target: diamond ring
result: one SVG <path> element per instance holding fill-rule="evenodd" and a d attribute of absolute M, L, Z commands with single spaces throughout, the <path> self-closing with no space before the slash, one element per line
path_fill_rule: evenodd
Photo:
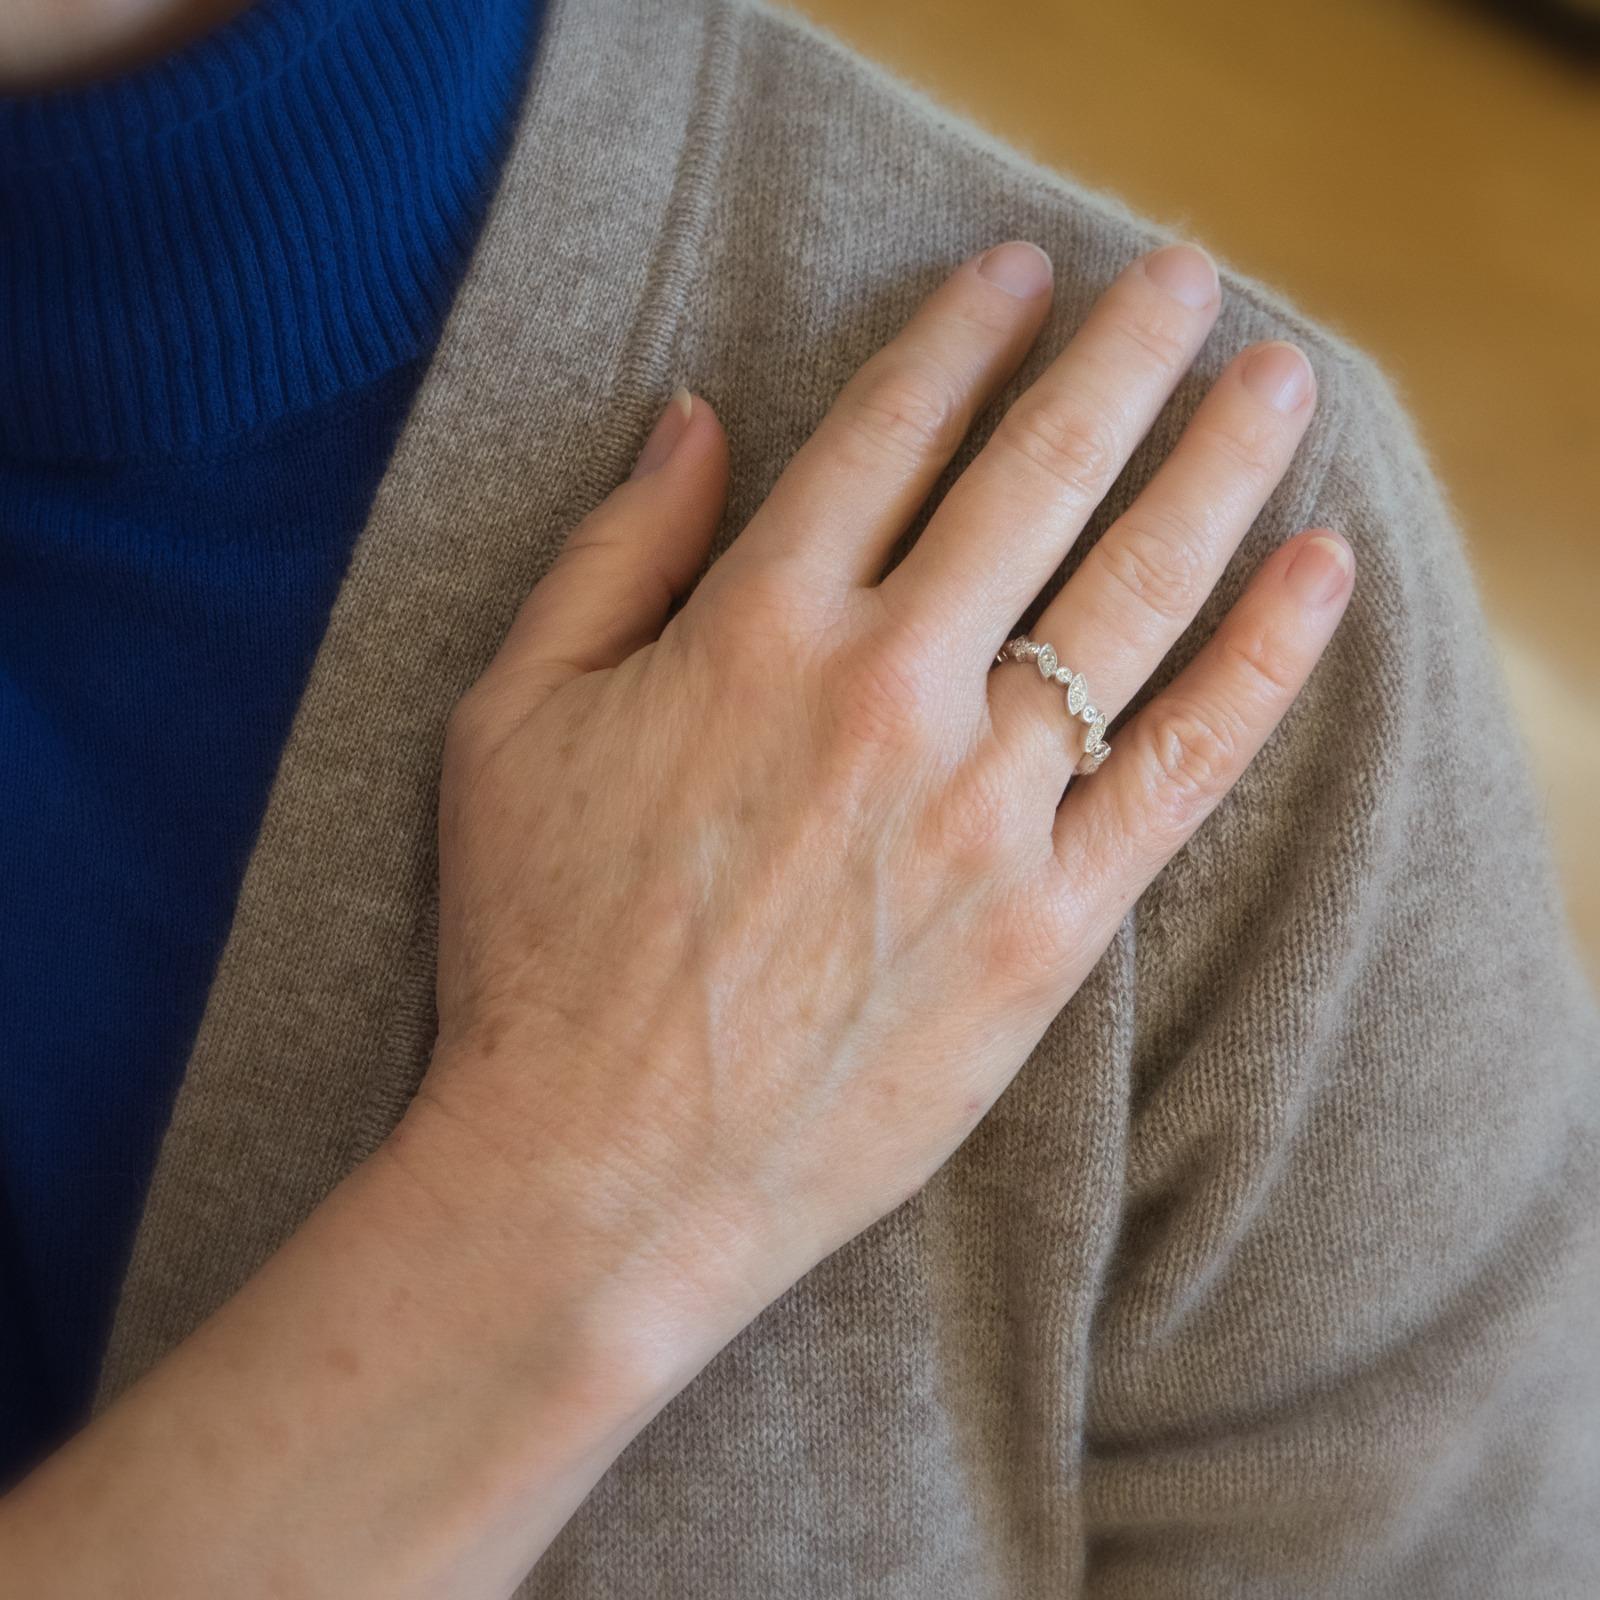
<path fill-rule="evenodd" d="M 1086 725 L 1082 735 L 1082 753 L 1074 771 L 1083 776 L 1095 771 L 1110 753 L 1110 747 L 1103 739 L 1107 718 L 1089 702 L 1086 684 L 1083 676 L 1061 663 L 1054 648 L 1049 643 L 1039 643 L 1018 635 L 1002 646 L 995 658 L 995 665 L 1008 661 L 1033 661 L 1042 677 L 1065 686 L 1068 715 Z"/>

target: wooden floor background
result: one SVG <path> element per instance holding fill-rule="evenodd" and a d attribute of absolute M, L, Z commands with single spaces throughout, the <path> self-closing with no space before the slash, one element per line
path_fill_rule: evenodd
<path fill-rule="evenodd" d="M 1372 352 L 1401 386 L 1458 512 L 1505 660 L 1543 792 L 1571 916 L 1593 972 L 1600 977 L 1600 381 L 1600 105 L 1594 71 L 1491 10 L 1460 0 L 1354 0 L 1286 7 L 1281 0 L 1118 0 L 1016 0 L 1001 9 L 987 0 L 790 0 L 827 29 L 1039 160 L 1182 230 L 1249 275 L 1279 287 L 1301 308 Z"/>

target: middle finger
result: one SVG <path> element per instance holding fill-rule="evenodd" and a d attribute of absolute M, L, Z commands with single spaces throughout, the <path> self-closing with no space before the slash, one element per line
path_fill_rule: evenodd
<path fill-rule="evenodd" d="M 1169 456 L 1124 514 L 1110 526 L 1044 610 L 1031 632 L 1057 649 L 1061 660 L 1085 675 L 1093 705 L 1108 722 L 1123 708 L 1189 626 L 1288 467 L 1315 409 L 1315 378 L 1305 354 L 1289 343 L 1272 342 L 1248 348 L 1230 364 L 1200 405 Z M 1052 771 L 1074 766 L 1078 752 L 1095 744 L 1105 727 L 1070 727 L 1061 739 L 1059 706 L 1043 707 L 1040 689 L 1019 673 L 991 681 L 991 705 L 1001 742 L 1036 749 Z"/>
<path fill-rule="evenodd" d="M 1193 360 L 1217 316 L 1220 300 L 1217 271 L 1207 254 L 1189 245 L 1172 245 L 1140 258 L 1121 273 L 1062 352 L 1007 412 L 970 465 L 953 484 L 910 552 L 880 585 L 884 601 L 950 640 L 953 657 L 976 672 L 986 667 L 1009 621 L 1022 614 L 1051 577 Z"/>

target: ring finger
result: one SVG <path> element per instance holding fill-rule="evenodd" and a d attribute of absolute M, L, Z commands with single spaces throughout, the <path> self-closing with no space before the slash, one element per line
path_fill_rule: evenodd
<path fill-rule="evenodd" d="M 1204 400 L 1172 453 L 1126 512 L 1111 525 L 1042 614 L 1031 636 L 1054 645 L 1062 664 L 1085 676 L 1090 704 L 1071 722 L 1059 686 L 1044 684 L 1037 672 L 999 671 L 991 679 L 991 712 L 1000 742 L 1063 783 L 1095 736 L 1086 713 L 1098 710 L 1108 722 L 1125 706 L 1192 621 L 1291 462 L 1315 408 L 1315 380 L 1307 357 L 1292 344 L 1273 342 L 1249 348 L 1230 364 Z"/>

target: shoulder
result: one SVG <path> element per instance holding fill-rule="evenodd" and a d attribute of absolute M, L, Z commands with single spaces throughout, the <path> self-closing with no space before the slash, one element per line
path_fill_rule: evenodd
<path fill-rule="evenodd" d="M 763 0 L 729 0 L 726 103 L 703 279 L 689 294 L 687 344 L 704 362 L 714 402 L 719 380 L 770 418 L 774 451 L 795 447 L 848 374 L 889 337 L 918 301 L 965 256 L 1008 237 L 1029 237 L 1051 254 L 1058 280 L 1051 319 L 1003 405 L 1058 351 L 1111 280 L 1132 258 L 1181 236 L 1175 229 L 1030 157 L 798 14 Z M 1319 377 L 1319 414 L 1277 503 L 1288 518 L 1313 519 L 1323 495 L 1335 457 L 1360 460 L 1366 510 L 1377 523 L 1395 494 L 1434 493 L 1424 455 L 1389 377 L 1367 353 L 1225 259 L 1201 236 L 1221 265 L 1225 301 L 1217 326 L 1142 463 L 1152 466 L 1223 365 L 1244 345 L 1261 340 L 1290 339 L 1305 349 Z M 780 351 L 783 370 L 766 382 L 751 373 Z M 716 351 L 700 348 L 694 325 L 719 341 Z M 1128 486 L 1140 482 L 1141 461 L 1135 460 Z"/>
<path fill-rule="evenodd" d="M 1041 162 L 852 48 L 807 18 L 766 0 L 731 0 L 738 34 L 731 113 L 722 166 L 724 217 L 762 212 L 768 265 L 778 271 L 804 261 L 807 318 L 816 322 L 858 304 L 863 290 L 888 292 L 899 277 L 911 302 L 965 255 L 1012 235 L 1031 238 L 1050 252 L 1057 271 L 1056 317 L 1041 346 L 1075 326 L 1110 280 L 1133 257 L 1180 237 L 1177 230 Z M 1318 367 L 1326 409 L 1369 398 L 1389 382 L 1365 353 L 1242 270 L 1222 261 L 1226 306 L 1205 356 L 1219 366 L 1236 344 L 1262 338 L 1289 338 L 1305 347 Z"/>

